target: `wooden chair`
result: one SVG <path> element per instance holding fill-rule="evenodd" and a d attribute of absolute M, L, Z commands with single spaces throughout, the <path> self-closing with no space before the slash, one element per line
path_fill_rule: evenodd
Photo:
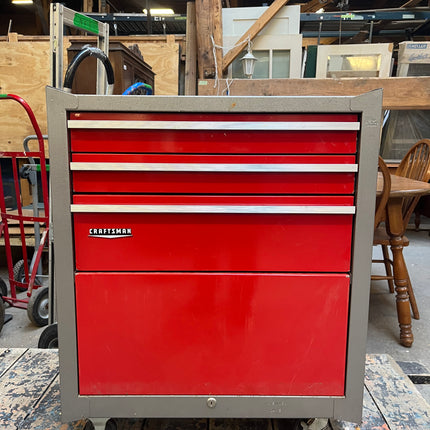
<path fill-rule="evenodd" d="M 428 182 L 430 178 L 430 139 L 422 139 L 415 144 L 408 152 L 402 160 L 395 173 L 397 176 L 401 176 L 420 181 Z M 421 197 L 410 197 L 403 202 L 403 215 L 404 227 L 406 230 L 410 218 L 420 198 Z"/>
<path fill-rule="evenodd" d="M 386 206 L 389 198 L 391 183 L 390 173 L 388 168 L 381 156 L 379 156 L 378 162 L 378 166 L 383 178 L 383 187 L 381 195 L 377 198 L 375 214 L 373 247 L 374 246 L 381 244 L 385 231 L 385 227 L 379 225 L 386 219 Z M 383 260 L 372 260 L 372 263 L 384 263 L 386 275 L 372 275 L 371 280 L 387 280 L 389 285 L 390 293 L 394 292 L 392 265 L 392 261 L 389 257 L 388 248 L 383 246 L 382 248 L 383 256 Z"/>
<path fill-rule="evenodd" d="M 375 222 L 374 226 L 375 230 L 376 230 L 380 223 L 385 219 L 386 205 L 388 201 L 391 187 L 391 181 L 389 169 L 381 156 L 379 156 L 378 163 L 379 170 L 382 174 L 383 180 L 383 187 L 381 195 L 377 198 L 375 214 Z"/>
<path fill-rule="evenodd" d="M 416 180 L 427 182 L 430 178 L 430 139 L 423 139 L 416 143 L 407 153 L 396 170 L 395 174 L 401 176 Z M 389 250 L 390 240 L 388 235 L 384 226 L 379 225 L 385 216 L 385 210 L 378 207 L 379 213 L 375 219 L 375 228 L 373 246 L 381 245 L 383 258 L 382 260 L 373 260 L 374 263 L 384 263 L 386 275 L 372 275 L 372 280 L 387 280 L 390 292 L 394 294 L 394 279 L 392 267 L 393 263 L 389 256 Z M 412 197 L 403 199 L 402 210 L 402 214 L 404 230 L 406 230 L 409 220 L 418 202 L 419 197 Z M 408 274 L 408 292 L 413 316 L 416 320 L 420 318 L 413 289 Z M 384 177 L 384 187 L 385 185 L 385 177 L 384 170 L 388 170 L 384 162 L 380 160 L 379 163 L 380 169 Z M 403 247 L 409 246 L 409 240 L 404 234 L 403 239 Z"/>

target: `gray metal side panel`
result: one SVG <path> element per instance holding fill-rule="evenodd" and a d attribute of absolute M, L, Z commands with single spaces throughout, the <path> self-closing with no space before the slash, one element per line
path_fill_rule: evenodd
<path fill-rule="evenodd" d="M 52 230 L 54 239 L 55 256 L 54 273 L 54 285 L 56 296 L 59 342 L 60 371 L 61 387 L 61 400 L 64 420 L 90 416 L 89 401 L 76 401 L 78 390 L 77 367 L 77 355 L 74 283 L 74 262 L 71 215 L 70 210 L 70 178 L 68 172 L 69 163 L 67 145 L 66 114 L 66 107 L 72 109 L 77 106 L 74 98 L 68 98 L 66 105 L 61 99 L 62 92 L 56 91 L 51 96 L 47 92 L 47 105 L 50 164 Z"/>
<path fill-rule="evenodd" d="M 53 205 L 53 225 L 55 241 L 55 282 L 57 294 L 60 347 L 60 364 L 63 413 L 62 419 L 66 421 L 83 417 L 121 416 L 126 417 L 286 417 L 334 417 L 359 422 L 361 419 L 369 289 L 375 194 L 368 191 L 376 188 L 377 160 L 379 141 L 382 91 L 378 90 L 358 97 L 264 97 L 124 96 L 111 96 L 71 95 L 48 87 L 47 98 Z M 78 392 L 78 365 L 77 361 L 72 228 L 70 209 L 70 182 L 68 166 L 66 111 L 99 111 L 196 112 L 298 112 L 356 113 L 362 114 L 362 126 L 359 137 L 360 154 L 357 187 L 357 211 L 354 235 L 352 286 L 346 376 L 346 398 L 219 396 L 216 408 L 211 409 L 206 406 L 207 396 L 171 396 L 167 397 L 123 396 L 79 397 Z"/>
<path fill-rule="evenodd" d="M 382 107 L 382 90 L 378 90 L 354 98 L 351 102 L 351 111 L 362 112 L 362 127 L 359 140 L 360 149 L 358 162 L 359 166 L 357 185 L 356 217 L 352 255 L 352 270 L 350 304 L 350 322 L 349 326 L 345 399 L 336 400 L 333 414 L 339 419 L 346 419 L 353 422 L 360 422 L 362 417 L 361 412 L 361 406 L 363 402 L 363 390 L 357 387 L 363 387 L 365 355 L 367 331 L 371 265 L 374 224 L 374 215 L 376 195 L 377 170 L 381 125 Z"/>

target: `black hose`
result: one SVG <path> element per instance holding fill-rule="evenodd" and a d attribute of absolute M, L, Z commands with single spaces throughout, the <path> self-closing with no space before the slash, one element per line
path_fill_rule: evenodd
<path fill-rule="evenodd" d="M 73 80 L 77 69 L 80 64 L 85 58 L 89 56 L 93 56 L 102 62 L 106 70 L 107 79 L 108 85 L 107 89 L 106 94 L 112 94 L 113 90 L 114 78 L 114 74 L 112 66 L 110 61 L 106 54 L 100 49 L 89 45 L 85 45 L 81 50 L 74 58 L 69 65 L 65 74 L 64 83 L 63 87 L 66 92 L 71 92 Z"/>

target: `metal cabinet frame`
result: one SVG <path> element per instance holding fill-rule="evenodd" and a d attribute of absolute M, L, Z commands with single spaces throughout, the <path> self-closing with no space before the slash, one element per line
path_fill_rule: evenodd
<path fill-rule="evenodd" d="M 373 225 L 379 144 L 382 97 L 382 90 L 352 97 L 252 97 L 100 96 L 67 94 L 57 89 L 47 88 L 48 125 L 50 140 L 53 227 L 55 244 L 55 279 L 58 316 L 62 411 L 62 420 L 67 421 L 84 417 L 208 417 L 237 417 L 281 418 L 296 417 L 333 417 L 357 422 L 361 421 L 370 278 Z M 79 396 L 74 281 L 74 258 L 70 186 L 67 120 L 68 113 L 75 111 L 156 112 L 197 112 L 324 113 L 357 113 L 361 119 L 361 128 L 358 135 L 358 169 L 356 185 L 356 211 L 353 243 L 345 391 L 345 397 L 235 396 L 217 396 L 216 407 L 208 407 L 211 401 L 206 395 L 182 396 Z"/>

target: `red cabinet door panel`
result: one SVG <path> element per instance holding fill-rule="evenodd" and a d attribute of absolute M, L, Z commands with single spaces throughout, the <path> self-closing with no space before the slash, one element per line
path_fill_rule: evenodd
<path fill-rule="evenodd" d="M 327 153 L 338 154 L 356 153 L 357 130 L 312 130 L 306 127 L 306 122 L 334 123 L 343 122 L 347 123 L 359 121 L 356 114 L 322 114 L 318 115 L 308 114 L 274 114 L 270 115 L 256 114 L 152 114 L 88 113 L 72 113 L 69 119 L 75 123 L 73 127 L 79 127 L 78 121 L 179 121 L 205 121 L 214 123 L 214 130 L 184 130 L 167 127 L 149 130 L 127 129 L 109 129 L 106 123 L 98 128 L 70 128 L 71 150 L 75 152 L 152 153 L 238 154 L 242 153 L 253 154 L 302 154 L 306 153 L 323 154 Z M 302 130 L 269 130 L 271 122 L 303 122 Z M 243 130 L 216 130 L 216 123 L 220 121 L 243 122 Z M 268 122 L 268 127 L 264 130 L 246 130 L 246 122 Z"/>
<path fill-rule="evenodd" d="M 78 344 L 79 388 L 80 395 L 257 395 L 344 396 L 349 287 L 349 276 L 339 274 L 287 274 L 167 273 L 77 273 L 76 279 L 77 339 Z"/>
<path fill-rule="evenodd" d="M 74 213 L 74 229 L 76 269 L 81 271 L 279 271 L 346 272 L 350 271 L 351 245 L 353 214 L 266 214 L 256 213 L 121 213 L 121 203 L 135 204 L 145 202 L 150 205 L 164 202 L 188 204 L 237 204 L 244 207 L 271 204 L 298 205 L 351 205 L 354 198 L 345 196 L 319 197 L 246 197 L 232 196 L 228 197 L 172 196 L 74 196 L 74 203 L 93 202 L 115 207 L 115 213 L 98 213 L 96 208 L 93 213 Z"/>
<path fill-rule="evenodd" d="M 213 155 L 171 155 L 137 154 L 92 154 L 74 153 L 72 157 L 72 165 L 75 170 L 72 173 L 73 192 L 122 193 L 206 193 L 281 194 L 350 194 L 354 192 L 355 172 L 345 172 L 338 169 L 348 170 L 355 165 L 355 156 L 309 156 L 261 156 L 231 155 L 227 156 Z M 293 168 L 302 172 L 272 172 L 268 170 L 279 165 L 286 169 Z M 231 172 L 219 170 L 228 170 L 229 165 L 246 170 Z M 321 172 L 321 167 L 333 170 L 332 172 Z M 177 171 L 186 165 L 187 171 Z M 149 170 L 138 170 L 142 167 Z M 131 165 L 134 170 L 129 171 Z M 209 171 L 200 171 L 205 168 Z"/>

